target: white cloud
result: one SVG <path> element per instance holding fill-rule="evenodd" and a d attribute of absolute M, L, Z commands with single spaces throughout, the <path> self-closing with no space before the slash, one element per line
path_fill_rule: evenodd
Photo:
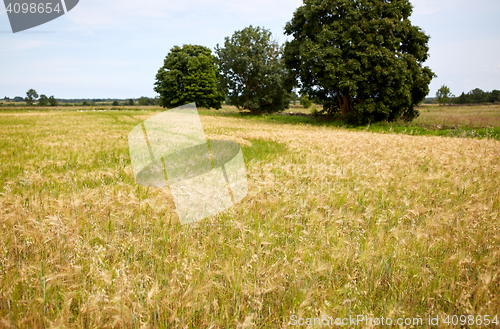
<path fill-rule="evenodd" d="M 68 18 L 72 25 L 72 29 L 81 30 L 119 29 L 130 30 L 140 30 L 159 23 L 168 25 L 181 22 L 192 23 L 207 22 L 224 19 L 239 19 L 250 17 L 255 21 L 278 20 L 287 20 L 291 18 L 291 13 L 302 4 L 302 0 L 269 0 L 239 1 L 217 0 L 208 2 L 204 0 L 183 1 L 146 0 L 140 2 L 133 0 L 111 0 L 107 1 L 93 0 L 79 2 L 79 6 L 68 14 Z"/>

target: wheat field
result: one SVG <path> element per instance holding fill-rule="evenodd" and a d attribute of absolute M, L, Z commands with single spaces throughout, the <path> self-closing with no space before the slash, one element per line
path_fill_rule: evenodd
<path fill-rule="evenodd" d="M 288 328 L 292 314 L 302 318 L 323 316 L 342 317 L 359 314 L 397 318 L 455 315 L 500 315 L 500 141 L 386 134 L 304 125 L 290 125 L 228 117 L 200 116 L 207 138 L 236 140 L 243 147 L 250 189 L 243 201 L 223 213 L 181 227 L 168 189 L 140 187 L 135 183 L 128 153 L 127 135 L 133 127 L 159 111 L 124 111 L 0 113 L 0 177 L 0 328 Z"/>

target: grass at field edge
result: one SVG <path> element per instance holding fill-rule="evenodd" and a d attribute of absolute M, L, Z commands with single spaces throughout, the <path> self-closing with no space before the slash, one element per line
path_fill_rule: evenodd
<path fill-rule="evenodd" d="M 488 138 L 500 140 L 500 127 L 493 127 L 475 128 L 457 125 L 453 126 L 446 126 L 435 124 L 420 124 L 401 122 L 381 122 L 364 125 L 354 125 L 348 124 L 340 120 L 334 121 L 326 121 L 321 118 L 315 118 L 303 116 L 297 116 L 277 114 L 272 114 L 259 116 L 255 116 L 244 113 L 239 113 L 235 112 L 229 113 L 219 113 L 212 110 L 199 110 L 200 114 L 204 115 L 232 117 L 253 120 L 263 121 L 271 123 L 301 125 L 324 126 L 324 127 L 341 128 L 358 131 L 369 131 L 377 133 L 394 133 L 421 136 L 425 135 L 449 137 L 472 138 Z"/>
<path fill-rule="evenodd" d="M 266 114 L 259 116 L 235 110 L 227 111 L 225 109 L 219 110 L 198 109 L 200 115 L 230 117 L 251 120 L 263 121 L 268 123 L 321 126 L 336 128 L 343 128 L 348 130 L 361 131 L 369 131 L 377 133 L 391 133 L 421 136 L 427 135 L 432 136 L 454 137 L 465 138 L 487 138 L 500 140 L 500 127 L 470 127 L 466 125 L 450 125 L 434 124 L 396 121 L 398 122 L 381 122 L 364 125 L 356 125 L 348 124 L 340 120 L 332 121 L 328 121 L 321 117 L 315 118 L 308 116 L 304 116 L 276 114 Z M 158 112 L 164 111 L 164 109 L 159 107 L 137 107 L 95 107 L 73 108 L 55 107 L 57 108 L 0 108 L 0 113 L 27 113 L 48 112 L 59 112 L 110 111 L 130 111 L 135 112 L 139 111 Z"/>

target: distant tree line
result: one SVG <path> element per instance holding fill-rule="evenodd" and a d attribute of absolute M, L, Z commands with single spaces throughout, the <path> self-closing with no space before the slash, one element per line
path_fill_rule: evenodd
<path fill-rule="evenodd" d="M 500 102 L 500 90 L 494 90 L 490 92 L 486 91 L 486 92 L 478 88 L 475 88 L 466 94 L 462 91 L 461 95 L 452 99 L 452 103 L 459 104 L 469 104 L 490 103 L 496 103 Z"/>
<path fill-rule="evenodd" d="M 122 100 L 124 99 L 99 99 L 79 100 L 77 99 L 69 101 L 76 103 L 80 103 L 84 106 L 95 105 L 100 102 L 102 105 L 111 103 L 112 106 L 133 106 L 137 104 L 141 106 L 154 105 L 159 105 L 159 97 L 151 98 L 143 96 L 135 100 L 133 98 Z"/>
<path fill-rule="evenodd" d="M 481 90 L 480 88 L 476 88 L 472 90 L 467 93 L 462 92 L 460 96 L 456 97 L 452 94 L 449 88 L 445 85 L 441 86 L 436 93 L 437 102 L 442 105 L 447 104 L 477 104 L 496 103 L 500 103 L 500 90 L 494 90 L 490 92 Z"/>
<path fill-rule="evenodd" d="M 25 98 L 18 96 L 11 98 L 5 96 L 2 101 L 15 102 L 24 102 L 29 106 L 42 106 L 40 107 L 63 105 L 89 106 L 94 105 L 104 105 L 106 104 L 114 106 L 129 106 L 137 104 L 141 106 L 154 105 L 159 105 L 159 97 L 151 98 L 143 96 L 137 99 L 125 99 L 127 100 L 119 99 L 57 99 L 53 96 L 48 97 L 43 94 L 39 94 L 34 88 L 27 90 Z"/>
<path fill-rule="evenodd" d="M 17 96 L 13 98 L 12 99 L 6 96 L 5 96 L 3 100 L 6 101 L 20 102 L 24 102 L 25 101 L 23 97 L 19 96 Z"/>

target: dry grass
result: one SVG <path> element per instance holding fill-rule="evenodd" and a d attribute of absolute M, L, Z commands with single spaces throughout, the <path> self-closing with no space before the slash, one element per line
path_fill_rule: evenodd
<path fill-rule="evenodd" d="M 461 126 L 473 128 L 500 127 L 500 105 L 474 105 L 470 106 L 424 106 L 419 108 L 420 112 L 420 116 L 413 122 L 417 124 L 440 125 L 443 127 L 448 127 Z"/>
<path fill-rule="evenodd" d="M 397 318 L 447 314 L 500 315 L 500 142 L 492 140 L 424 137 L 351 131 L 321 127 L 281 125 L 233 118 L 201 116 L 208 138 L 231 138 L 243 144 L 249 178 L 249 195 L 239 204 L 224 213 L 191 225 L 179 226 L 168 190 L 138 187 L 135 183 L 128 157 L 127 134 L 134 125 L 155 113 L 133 112 L 76 112 L 0 115 L 0 162 L 0 327 L 38 328 L 43 327 L 119 327 L 188 327 L 288 327 L 291 314 L 309 318 L 325 314 L 336 317 L 360 314 Z"/>

